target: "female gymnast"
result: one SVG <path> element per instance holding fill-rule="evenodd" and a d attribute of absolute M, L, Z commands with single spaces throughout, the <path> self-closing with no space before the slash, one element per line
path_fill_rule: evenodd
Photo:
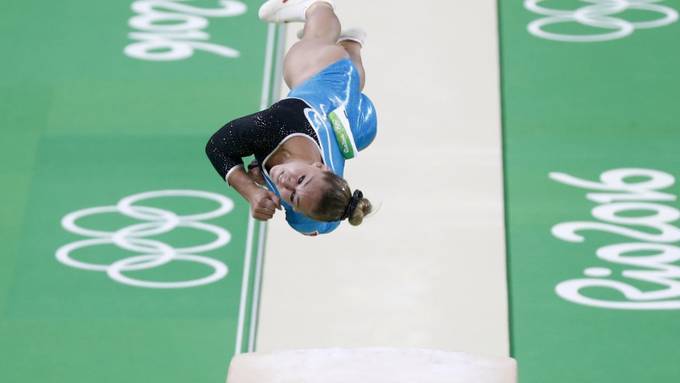
<path fill-rule="evenodd" d="M 359 190 L 352 192 L 348 184 L 343 178 L 345 160 L 353 158 L 370 144 L 376 136 L 377 122 L 373 103 L 362 92 L 365 76 L 360 53 L 366 34 L 360 30 L 341 31 L 341 25 L 334 11 L 333 0 L 269 0 L 258 10 L 261 20 L 277 23 L 305 22 L 301 40 L 291 47 L 284 60 L 284 79 L 291 90 L 287 97 L 263 111 L 231 121 L 212 136 L 206 147 L 206 152 L 214 167 L 223 179 L 249 202 L 253 218 L 265 221 L 271 219 L 277 210 L 284 208 L 288 224 L 302 234 L 313 236 L 332 232 L 347 218 L 352 226 L 361 224 L 365 216 L 371 212 L 372 206 Z M 255 155 L 255 160 L 245 171 L 242 158 Z"/>

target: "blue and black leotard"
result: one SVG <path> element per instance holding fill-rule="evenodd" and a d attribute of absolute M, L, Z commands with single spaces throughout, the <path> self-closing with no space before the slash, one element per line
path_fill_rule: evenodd
<path fill-rule="evenodd" d="M 266 163 L 270 155 L 289 138 L 303 136 L 313 141 L 319 149 L 324 163 L 336 174 L 342 177 L 346 160 L 354 158 L 374 140 L 377 130 L 377 119 L 373 103 L 359 88 L 360 79 L 355 67 L 349 59 L 343 59 L 329 66 L 290 92 L 287 98 L 260 112 L 231 121 L 214 134 L 207 144 L 206 152 L 213 165 L 223 179 L 228 179 L 229 173 L 244 165 L 242 158 L 254 155 L 261 166 L 268 189 L 281 196 L 266 170 Z M 283 201 L 288 224 L 299 232 L 309 236 L 328 233 L 339 227 L 340 222 L 320 222 L 294 211 L 290 205 Z"/>

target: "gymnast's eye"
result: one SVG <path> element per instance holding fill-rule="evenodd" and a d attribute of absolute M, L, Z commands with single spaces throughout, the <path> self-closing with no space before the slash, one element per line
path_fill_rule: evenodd
<path fill-rule="evenodd" d="M 304 175 L 302 176 L 298 179 L 298 184 L 302 184 L 303 180 L 304 182 L 305 177 Z"/>

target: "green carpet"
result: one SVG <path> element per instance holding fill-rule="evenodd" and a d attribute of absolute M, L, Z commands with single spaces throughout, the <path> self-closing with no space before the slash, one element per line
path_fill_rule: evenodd
<path fill-rule="evenodd" d="M 253 348 L 263 227 L 249 219 L 249 206 L 220 179 L 203 153 L 209 136 L 230 119 L 255 111 L 272 100 L 272 73 L 279 31 L 257 20 L 258 1 L 154 1 L 90 2 L 79 0 L 40 2 L 8 0 L 0 4 L 0 44 L 3 48 L 0 76 L 0 154 L 3 203 L 0 207 L 0 241 L 4 244 L 0 264 L 0 382 L 144 382 L 224 382 L 230 357 L 236 352 Z"/>
<path fill-rule="evenodd" d="M 673 383 L 680 379 L 677 344 L 680 327 L 680 239 L 677 178 L 680 174 L 680 66 L 678 1 L 553 1 L 499 1 L 502 51 L 502 79 L 507 232 L 511 310 L 512 355 L 518 359 L 521 383 L 626 382 Z"/>

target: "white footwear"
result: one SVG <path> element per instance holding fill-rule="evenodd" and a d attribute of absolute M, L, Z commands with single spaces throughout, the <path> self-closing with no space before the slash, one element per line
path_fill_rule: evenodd
<path fill-rule="evenodd" d="M 363 47 L 365 46 L 365 42 L 367 38 L 367 33 L 363 29 L 359 28 L 351 28 L 342 31 L 338 39 L 337 43 L 341 43 L 343 41 L 351 41 L 355 42 L 359 44 Z"/>
<path fill-rule="evenodd" d="M 264 21 L 274 23 L 297 22 L 304 22 L 306 10 L 313 4 L 317 2 L 325 2 L 334 8 L 334 0 L 268 0 L 259 8 L 259 18 Z"/>
<path fill-rule="evenodd" d="M 340 35 L 337 41 L 338 44 L 344 41 L 353 41 L 359 43 L 363 47 L 367 38 L 367 33 L 363 29 L 357 28 L 350 28 L 352 29 L 343 30 Z M 297 32 L 298 39 L 302 39 L 304 35 L 304 28 Z"/>

